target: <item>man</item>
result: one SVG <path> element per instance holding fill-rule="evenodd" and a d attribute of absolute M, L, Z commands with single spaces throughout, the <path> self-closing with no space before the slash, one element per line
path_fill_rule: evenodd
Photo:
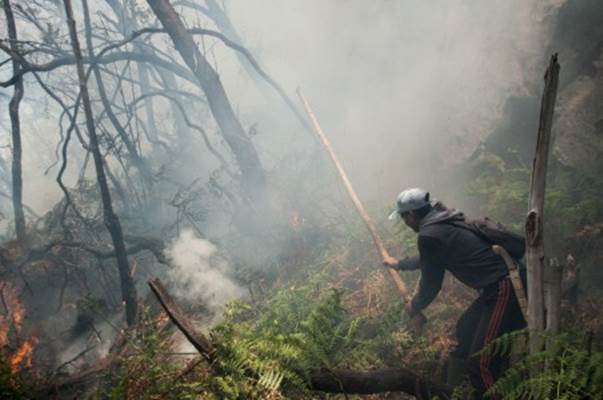
<path fill-rule="evenodd" d="M 440 203 L 431 203 L 428 192 L 417 188 L 411 188 L 400 193 L 396 203 L 397 207 L 390 217 L 400 216 L 408 227 L 418 233 L 418 257 L 401 260 L 391 257 L 383 261 L 385 265 L 403 270 L 421 269 L 419 287 L 412 300 L 406 306 L 405 310 L 411 317 L 429 305 L 440 291 L 446 269 L 464 284 L 479 291 L 479 296 L 461 316 L 456 327 L 457 346 L 450 356 L 448 370 L 449 384 L 458 384 L 459 369 L 465 367 L 476 393 L 476 399 L 481 399 L 483 394 L 503 372 L 507 357 L 480 351 L 500 335 L 523 328 L 525 323 L 510 280 L 508 270 L 502 259 L 492 251 L 492 245 L 469 228 L 462 213 L 448 209 Z"/>

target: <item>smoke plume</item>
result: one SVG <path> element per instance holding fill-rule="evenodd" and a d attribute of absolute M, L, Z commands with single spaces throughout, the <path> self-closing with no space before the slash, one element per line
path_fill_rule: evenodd
<path fill-rule="evenodd" d="M 229 277 L 230 269 L 228 263 L 217 255 L 217 248 L 209 241 L 199 238 L 190 230 L 185 230 L 180 235 L 171 245 L 167 251 L 168 256 L 172 261 L 172 267 L 168 272 L 168 278 L 179 296 L 185 298 L 192 303 L 200 303 L 212 313 L 218 313 L 228 301 L 242 297 L 245 291 Z"/>

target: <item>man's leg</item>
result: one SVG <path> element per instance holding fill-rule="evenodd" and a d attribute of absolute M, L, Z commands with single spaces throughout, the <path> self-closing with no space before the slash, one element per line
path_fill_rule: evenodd
<path fill-rule="evenodd" d="M 456 324 L 455 335 L 457 340 L 457 344 L 455 348 L 449 355 L 447 367 L 447 372 L 446 383 L 451 386 L 459 386 L 467 377 L 467 369 L 466 364 L 469 357 L 477 326 L 481 317 L 481 309 L 480 300 L 478 297 L 463 313 Z"/>
<path fill-rule="evenodd" d="M 513 291 L 512 285 L 509 279 L 502 279 L 495 288 L 489 290 L 481 296 L 484 301 L 481 310 L 481 316 L 478 322 L 470 352 L 469 367 L 470 378 L 473 386 L 478 393 L 478 399 L 494 382 L 506 368 L 508 355 L 493 355 L 491 351 L 481 351 L 501 335 L 523 327 L 525 323 Z"/>

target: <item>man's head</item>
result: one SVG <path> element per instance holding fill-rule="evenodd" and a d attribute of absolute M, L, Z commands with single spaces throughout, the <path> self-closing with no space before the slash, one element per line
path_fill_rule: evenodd
<path fill-rule="evenodd" d="M 430 212 L 432 208 L 429 192 L 419 188 L 411 188 L 403 191 L 398 195 L 396 203 L 396 209 L 391 213 L 389 218 L 393 219 L 398 215 L 403 219 L 406 225 L 416 232 L 419 232 L 420 223 L 421 219 Z"/>

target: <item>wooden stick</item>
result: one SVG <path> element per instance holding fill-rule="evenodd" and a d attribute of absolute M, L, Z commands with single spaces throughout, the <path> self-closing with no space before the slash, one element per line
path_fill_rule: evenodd
<path fill-rule="evenodd" d="M 368 229 L 375 245 L 379 253 L 384 260 L 390 257 L 372 221 L 369 217 L 365 209 L 357 195 L 346 173 L 338 159 L 328 139 L 322 130 L 306 99 L 302 95 L 299 88 L 297 92 L 310 119 L 315 132 L 324 146 L 333 162 L 346 189 L 355 207 Z M 390 275 L 399 291 L 405 301 L 410 301 L 410 296 L 405 284 L 401 278 L 397 270 L 392 267 L 388 268 Z"/>
<path fill-rule="evenodd" d="M 516 263 L 504 248 L 498 245 L 494 245 L 492 248 L 495 254 L 500 255 L 507 267 L 517 300 L 524 318 L 527 323 L 528 317 L 528 305 L 523 286 L 523 284 L 520 277 L 519 270 Z"/>

